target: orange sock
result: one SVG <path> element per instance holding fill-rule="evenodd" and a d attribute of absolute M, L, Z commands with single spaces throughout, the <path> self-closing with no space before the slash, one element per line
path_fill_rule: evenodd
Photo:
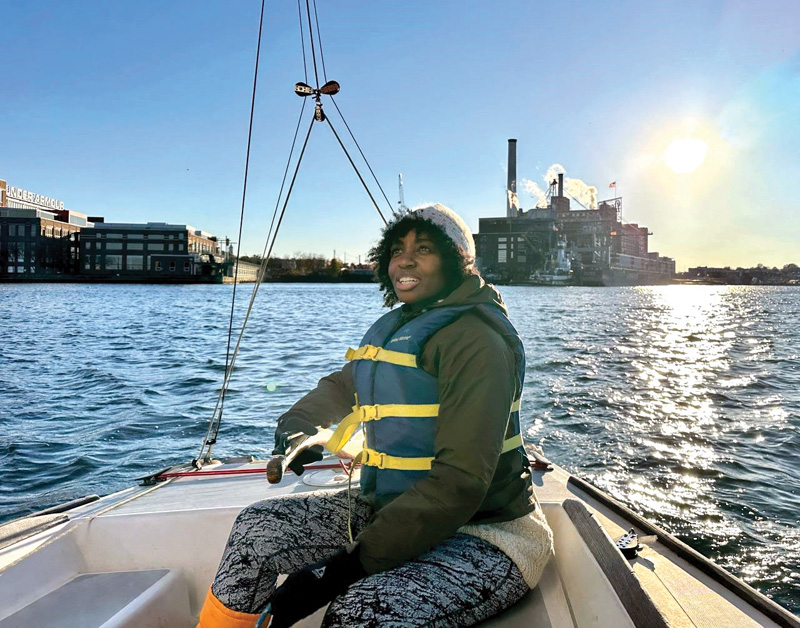
<path fill-rule="evenodd" d="M 254 628 L 261 614 L 255 614 L 239 612 L 229 609 L 215 597 L 210 588 L 201 611 L 199 621 L 196 628 Z"/>

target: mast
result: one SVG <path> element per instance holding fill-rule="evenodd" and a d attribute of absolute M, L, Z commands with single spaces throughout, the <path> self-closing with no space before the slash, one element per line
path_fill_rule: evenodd
<path fill-rule="evenodd" d="M 398 176 L 399 198 L 398 207 L 399 211 L 404 212 L 408 210 L 404 200 L 404 194 L 402 173 L 399 173 Z"/>

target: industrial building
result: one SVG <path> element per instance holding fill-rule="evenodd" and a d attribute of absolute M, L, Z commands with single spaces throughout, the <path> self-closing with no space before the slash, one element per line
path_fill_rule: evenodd
<path fill-rule="evenodd" d="M 583 285 L 633 285 L 667 283 L 675 273 L 675 261 L 648 250 L 648 237 L 650 233 L 646 227 L 621 222 L 622 198 L 601 201 L 596 209 L 590 208 L 572 209 L 570 196 L 565 195 L 563 173 L 550 183 L 547 193 L 548 207 L 524 210 L 519 207 L 516 194 L 516 139 L 510 139 L 508 145 L 508 175 L 506 216 L 479 219 L 479 231 L 475 234 L 477 263 L 485 277 L 499 283 L 531 283 L 539 272 L 546 271 L 553 264 L 558 246 L 564 248 L 571 265 L 572 283 Z"/>

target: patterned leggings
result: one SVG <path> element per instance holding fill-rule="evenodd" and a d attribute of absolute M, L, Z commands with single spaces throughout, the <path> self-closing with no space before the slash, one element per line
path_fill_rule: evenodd
<path fill-rule="evenodd" d="M 456 627 L 473 625 L 494 615 L 517 602 L 529 590 L 520 571 L 504 553 L 484 540 L 459 532 L 428 552 L 392 570 L 369 576 L 357 582 L 331 603 L 326 612 L 322 625 L 327 627 L 360 626 L 402 627 L 416 626 Z M 214 595 L 227 607 L 240 612 L 257 613 L 262 612 L 275 589 L 278 573 L 290 573 L 330 555 L 349 542 L 347 531 L 348 507 L 346 490 L 304 493 L 279 497 L 251 504 L 236 519 L 212 588 Z M 357 490 L 351 492 L 352 526 L 354 537 L 367 523 L 374 511 Z"/>

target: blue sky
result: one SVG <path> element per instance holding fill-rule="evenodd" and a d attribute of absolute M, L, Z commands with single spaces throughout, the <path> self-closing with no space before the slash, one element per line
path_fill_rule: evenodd
<path fill-rule="evenodd" d="M 800 174 L 800 4 L 793 2 L 523 2 L 424 1 L 382 2 L 317 0 L 327 74 L 343 86 L 337 102 L 392 202 L 397 203 L 397 173 L 403 172 L 407 204 L 439 201 L 460 212 L 475 231 L 480 217 L 504 215 L 507 138 L 518 138 L 518 177 L 545 187 L 543 176 L 552 164 L 562 164 L 568 176 L 597 187 L 600 199 L 608 197 L 612 180 L 623 198 L 623 219 L 651 228 L 651 249 L 676 258 L 679 266 L 800 263 L 800 205 L 794 185 Z M 105 216 L 108 221 L 186 223 L 236 240 L 259 9 L 259 1 L 73 2 L 2 0 L 4 97 L 0 101 L 0 177 L 13 185 L 63 200 L 70 209 Z M 261 252 L 301 104 L 291 88 L 304 77 L 296 2 L 267 2 L 242 252 Z M 313 252 L 355 260 L 376 241 L 381 222 L 327 127 L 314 128 L 275 253 Z M 677 138 L 699 138 L 709 147 L 705 162 L 691 174 L 677 174 L 664 163 L 664 150 Z M 520 202 L 527 209 L 537 202 L 520 184 Z M 346 132 L 330 103 L 325 106 L 341 135 Z"/>

